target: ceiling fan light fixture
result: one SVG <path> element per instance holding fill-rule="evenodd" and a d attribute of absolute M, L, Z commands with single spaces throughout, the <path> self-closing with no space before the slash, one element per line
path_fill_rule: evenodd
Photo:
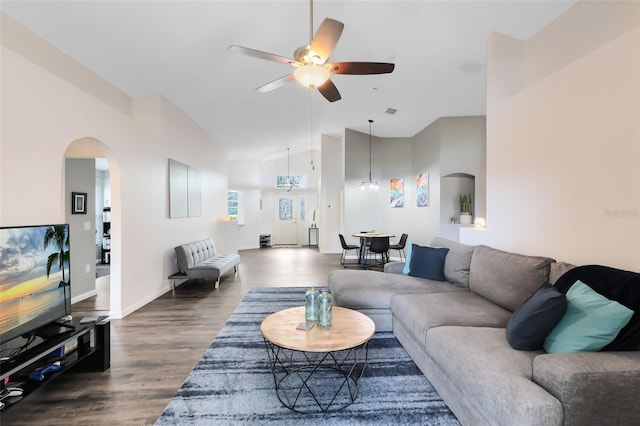
<path fill-rule="evenodd" d="M 293 73 L 294 77 L 298 83 L 305 87 L 312 89 L 320 86 L 330 78 L 330 71 L 323 66 L 311 63 L 303 65 L 295 69 Z"/>

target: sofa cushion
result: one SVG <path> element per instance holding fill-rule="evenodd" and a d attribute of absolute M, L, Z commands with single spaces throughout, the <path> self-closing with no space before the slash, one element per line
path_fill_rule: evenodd
<path fill-rule="evenodd" d="M 463 244 L 440 237 L 435 237 L 431 243 L 431 247 L 441 247 L 449 249 L 445 261 L 444 270 L 444 274 L 447 281 L 465 288 L 469 288 L 469 273 L 472 257 L 475 247 L 470 245 Z"/>
<path fill-rule="evenodd" d="M 364 309 L 368 308 L 383 309 L 390 309 L 390 301 L 392 296 L 399 293 L 455 292 L 464 290 L 447 282 L 432 281 L 401 274 L 393 274 L 368 270 L 341 270 L 332 270 L 328 276 L 328 282 L 335 305 L 352 309 Z"/>
<path fill-rule="evenodd" d="M 452 325 L 461 326 L 483 326 L 504 328 L 509 320 L 512 313 L 477 295 L 467 291 L 447 293 L 411 294 L 397 294 L 391 298 L 391 308 L 394 321 L 399 321 L 407 330 L 411 332 L 418 343 L 425 345 L 426 334 L 429 329 L 435 327 Z M 451 285 L 454 288 L 459 288 Z"/>
<path fill-rule="evenodd" d="M 556 288 L 564 294 L 578 280 L 579 280 L 610 300 L 614 300 L 635 312 L 628 324 L 624 327 L 613 341 L 602 350 L 610 351 L 633 350 L 640 350 L 640 274 L 635 272 L 627 271 L 600 265 L 586 265 L 573 268 L 560 277 L 556 283 Z"/>
<path fill-rule="evenodd" d="M 469 280 L 469 286 L 470 290 L 513 312 L 526 299 L 549 278 L 550 263 L 555 260 L 545 257 L 529 256 L 501 251 L 487 246 L 480 245 L 475 248 L 472 256 Z"/>
<path fill-rule="evenodd" d="M 540 288 L 516 309 L 507 325 L 506 332 L 507 340 L 513 349 L 524 350 L 536 350 L 541 349 L 547 336 L 562 318 L 566 310 L 567 303 L 566 296 L 549 283 L 544 283 Z"/>
<path fill-rule="evenodd" d="M 216 255 L 216 250 L 215 245 L 212 239 L 208 238 L 175 247 L 178 267 L 181 272 L 186 273 L 189 269 L 210 258 Z"/>
<path fill-rule="evenodd" d="M 638 396 L 640 392 L 640 351 L 614 352 L 600 352 L 556 354 L 543 354 L 535 357 L 533 367 L 533 380 L 562 401 L 566 426 L 601 425 L 638 425 Z"/>
<path fill-rule="evenodd" d="M 563 262 L 551 262 L 550 267 L 549 282 L 555 285 L 556 281 L 563 275 L 570 270 L 576 267 L 575 265 L 569 263 Z"/>
<path fill-rule="evenodd" d="M 449 383 L 457 388 L 475 407 L 479 407 L 486 419 L 486 424 L 497 425 L 561 425 L 563 421 L 563 409 L 560 401 L 532 381 L 533 361 L 541 352 L 513 350 L 506 341 L 504 328 L 444 326 L 432 328 L 427 332 L 426 345 L 427 354 L 435 365 L 442 371 L 446 373 Z"/>
<path fill-rule="evenodd" d="M 446 248 L 441 248 L 425 247 L 414 244 L 412 244 L 409 276 L 428 279 L 438 281 L 445 281 L 444 269 L 445 259 L 449 250 Z"/>
<path fill-rule="evenodd" d="M 560 321 L 547 337 L 544 343 L 545 350 L 550 353 L 588 352 L 600 350 L 613 341 L 619 332 L 629 321 L 634 312 L 619 303 L 610 300 L 596 292 L 581 281 L 577 281 L 569 290 L 566 295 L 567 301 L 567 311 Z"/>

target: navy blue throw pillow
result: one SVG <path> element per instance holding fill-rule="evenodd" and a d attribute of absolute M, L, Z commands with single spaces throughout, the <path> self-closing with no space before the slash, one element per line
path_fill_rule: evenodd
<path fill-rule="evenodd" d="M 410 270 L 408 275 L 416 277 L 440 281 L 445 281 L 444 268 L 445 258 L 449 250 L 448 248 L 440 248 L 426 247 L 413 244 L 411 250 Z"/>
<path fill-rule="evenodd" d="M 564 316 L 567 306 L 566 296 L 547 281 L 515 310 L 507 326 L 506 331 L 507 340 L 511 347 L 518 350 L 537 350 L 543 347 L 545 339 Z"/>

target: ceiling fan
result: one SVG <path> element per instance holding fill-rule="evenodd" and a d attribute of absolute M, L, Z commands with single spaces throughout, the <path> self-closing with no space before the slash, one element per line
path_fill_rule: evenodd
<path fill-rule="evenodd" d="M 245 47 L 234 45 L 228 46 L 230 51 L 262 59 L 290 65 L 296 68 L 293 72 L 259 87 L 255 90 L 264 93 L 278 88 L 291 81 L 295 80 L 305 87 L 318 90 L 328 101 L 333 102 L 340 100 L 341 96 L 337 88 L 330 78 L 331 74 L 364 75 L 391 73 L 395 67 L 394 63 L 371 62 L 327 62 L 343 31 L 344 24 L 336 20 L 329 18 L 324 19 L 314 36 L 313 31 L 313 0 L 310 0 L 310 45 L 297 48 L 294 52 L 294 60 L 277 55 Z"/>

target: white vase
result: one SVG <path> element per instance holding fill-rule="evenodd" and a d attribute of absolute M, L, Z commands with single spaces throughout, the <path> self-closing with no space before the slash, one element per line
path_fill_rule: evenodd
<path fill-rule="evenodd" d="M 472 220 L 473 216 L 469 214 L 460 214 L 459 218 L 460 222 L 460 224 L 464 225 L 468 225 L 472 224 Z"/>

